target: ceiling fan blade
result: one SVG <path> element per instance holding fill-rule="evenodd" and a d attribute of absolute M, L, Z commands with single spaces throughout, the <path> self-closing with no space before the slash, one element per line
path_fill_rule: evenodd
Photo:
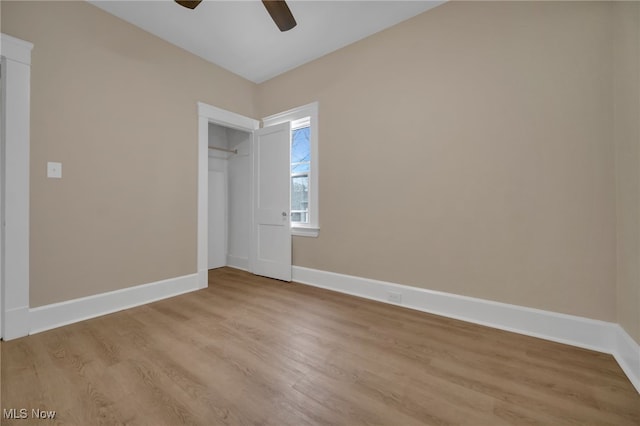
<path fill-rule="evenodd" d="M 284 0 L 262 0 L 263 4 L 275 23 L 282 32 L 287 31 L 295 27 L 297 24 L 288 6 Z"/>
<path fill-rule="evenodd" d="M 178 4 L 182 6 L 190 9 L 194 9 L 200 4 L 202 0 L 175 0 Z"/>

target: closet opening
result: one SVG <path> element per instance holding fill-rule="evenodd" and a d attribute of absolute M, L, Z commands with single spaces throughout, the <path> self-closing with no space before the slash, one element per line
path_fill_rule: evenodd
<path fill-rule="evenodd" d="M 207 270 L 228 266 L 245 270 L 249 270 L 249 261 L 252 225 L 251 220 L 251 191 L 252 169 L 251 147 L 252 133 L 210 122 L 208 126 L 208 203 Z"/>

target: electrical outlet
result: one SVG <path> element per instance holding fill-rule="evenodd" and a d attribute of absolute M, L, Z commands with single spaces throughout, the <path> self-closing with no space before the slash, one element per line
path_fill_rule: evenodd
<path fill-rule="evenodd" d="M 402 302 L 402 294 L 393 292 L 388 292 L 388 301 L 393 302 L 391 303 L 401 304 Z"/>

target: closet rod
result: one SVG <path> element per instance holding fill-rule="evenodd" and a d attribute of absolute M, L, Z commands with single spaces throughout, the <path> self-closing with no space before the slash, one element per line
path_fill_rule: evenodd
<path fill-rule="evenodd" d="M 217 150 L 226 152 L 230 153 L 237 154 L 237 149 L 232 150 L 223 148 L 215 147 L 213 147 L 209 146 L 208 148 L 213 150 Z"/>

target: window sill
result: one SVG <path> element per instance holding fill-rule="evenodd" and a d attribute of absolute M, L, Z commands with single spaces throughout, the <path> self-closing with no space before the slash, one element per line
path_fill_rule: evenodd
<path fill-rule="evenodd" d="M 293 236 L 312 237 L 318 237 L 319 233 L 319 228 L 313 227 L 303 227 L 297 226 L 291 228 L 291 233 Z"/>

